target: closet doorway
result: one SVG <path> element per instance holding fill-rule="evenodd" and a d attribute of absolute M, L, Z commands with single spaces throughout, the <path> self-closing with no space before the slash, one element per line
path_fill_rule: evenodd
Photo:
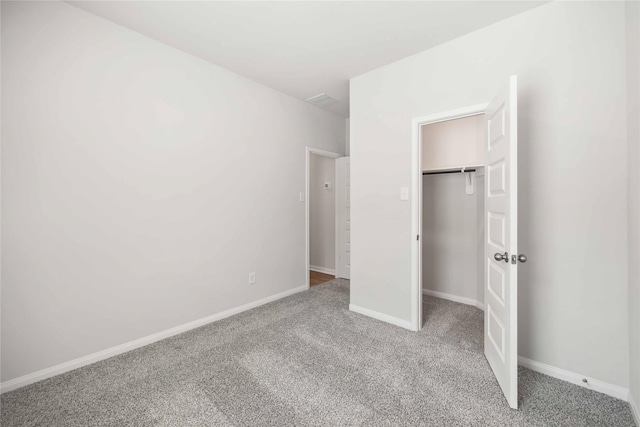
<path fill-rule="evenodd" d="M 483 278 L 484 206 L 484 113 L 421 126 L 422 159 L 422 292 L 426 295 L 471 305 L 484 310 Z"/>
<path fill-rule="evenodd" d="M 509 405 L 517 409 L 517 267 L 527 258 L 517 252 L 517 78 L 512 75 L 505 90 L 488 103 L 413 120 L 413 174 L 412 227 L 415 244 L 412 249 L 412 325 L 416 331 L 423 327 L 423 303 L 423 298 L 440 298 L 473 305 L 484 310 L 483 341 L 484 353 Z"/>

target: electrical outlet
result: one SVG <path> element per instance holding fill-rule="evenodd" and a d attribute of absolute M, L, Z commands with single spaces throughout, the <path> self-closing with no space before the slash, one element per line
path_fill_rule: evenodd
<path fill-rule="evenodd" d="M 251 272 L 250 274 L 249 272 L 249 284 L 255 284 L 256 282 L 256 274 L 255 272 Z"/>

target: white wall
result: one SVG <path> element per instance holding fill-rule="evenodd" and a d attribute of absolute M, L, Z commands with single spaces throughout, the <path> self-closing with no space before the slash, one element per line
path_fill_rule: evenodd
<path fill-rule="evenodd" d="M 640 417 L 640 2 L 626 2 L 627 44 L 626 48 L 627 68 L 627 125 L 629 182 L 628 189 L 629 263 L 629 299 L 630 359 L 630 394 L 636 406 L 636 414 Z"/>
<path fill-rule="evenodd" d="M 422 157 L 421 162 L 422 170 L 442 169 L 485 164 L 484 144 L 485 122 L 484 113 L 473 116 L 440 122 L 421 126 Z"/>
<path fill-rule="evenodd" d="M 422 283 L 423 289 L 452 295 L 483 303 L 484 299 L 483 284 L 484 260 L 484 176 L 476 177 L 474 194 L 469 195 L 465 194 L 466 174 L 457 173 L 453 174 L 427 175 L 423 176 L 423 190 L 422 253 Z"/>
<path fill-rule="evenodd" d="M 2 380 L 8 380 L 306 284 L 304 204 L 297 200 L 305 185 L 305 145 L 341 152 L 345 146 L 343 119 L 63 3 L 2 2 Z M 257 272 L 257 285 L 248 286 L 248 272 Z"/>
<path fill-rule="evenodd" d="M 312 154 L 310 158 L 309 203 L 310 210 L 309 214 L 310 242 L 310 266 L 330 271 L 335 270 L 335 159 Z M 323 188 L 326 182 L 330 183 L 330 189 Z"/>
<path fill-rule="evenodd" d="M 520 203 L 519 248 L 530 260 L 519 269 L 519 355 L 623 387 L 628 386 L 627 245 L 625 91 L 625 56 L 624 3 L 613 2 L 552 2 L 416 55 L 351 79 L 352 249 L 351 304 L 409 321 L 411 310 L 411 246 L 416 239 L 411 234 L 411 203 L 399 199 L 400 186 L 411 186 L 411 119 L 487 102 L 507 83 L 509 74 L 519 74 Z"/>

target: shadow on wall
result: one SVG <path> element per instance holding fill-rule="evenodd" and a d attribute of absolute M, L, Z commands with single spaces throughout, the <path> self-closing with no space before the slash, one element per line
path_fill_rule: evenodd
<path fill-rule="evenodd" d="M 527 264 L 519 264 L 518 273 L 518 336 L 531 336 L 532 331 L 530 326 L 536 323 L 534 316 L 536 311 L 532 309 L 533 300 L 529 291 L 530 284 L 535 282 L 534 275 L 536 263 L 535 254 L 531 254 L 529 249 L 532 236 L 531 219 L 527 213 L 533 211 L 529 208 L 533 202 L 533 170 L 544 171 L 543 167 L 537 163 L 534 150 L 532 150 L 530 142 L 536 140 L 536 135 L 532 134 L 540 125 L 532 124 L 532 117 L 541 116 L 531 113 L 536 104 L 535 99 L 536 91 L 528 90 L 528 86 L 523 78 L 518 89 L 518 251 L 528 255 Z M 523 340 L 519 340 L 518 354 L 522 354 L 522 346 Z M 527 322 L 520 321 L 527 318 Z"/>
<path fill-rule="evenodd" d="M 474 194 L 465 194 L 466 179 L 469 174 L 461 173 L 430 175 L 423 176 L 423 230 L 422 249 L 423 289 L 446 294 L 482 303 L 484 299 L 483 289 L 484 267 L 484 177 L 475 175 Z"/>

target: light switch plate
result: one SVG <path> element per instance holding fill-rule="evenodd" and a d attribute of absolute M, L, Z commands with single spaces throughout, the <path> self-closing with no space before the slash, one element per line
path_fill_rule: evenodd
<path fill-rule="evenodd" d="M 407 187 L 401 187 L 400 192 L 400 200 L 404 201 L 408 201 L 409 199 L 409 188 Z"/>

